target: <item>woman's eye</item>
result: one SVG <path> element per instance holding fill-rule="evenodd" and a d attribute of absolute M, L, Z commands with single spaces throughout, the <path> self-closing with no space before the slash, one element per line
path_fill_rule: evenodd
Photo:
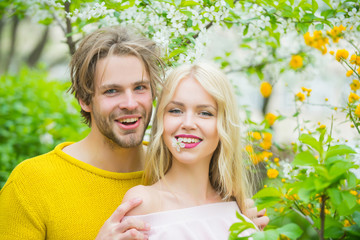
<path fill-rule="evenodd" d="M 206 116 L 215 116 L 213 114 L 207 111 L 203 111 L 199 113 L 201 114 L 199 115 Z"/>

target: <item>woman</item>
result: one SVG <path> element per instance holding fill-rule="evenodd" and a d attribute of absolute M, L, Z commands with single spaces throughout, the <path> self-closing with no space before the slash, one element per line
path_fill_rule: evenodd
<path fill-rule="evenodd" d="M 192 65 L 185 65 L 177 68 L 168 76 L 159 99 L 149 147 L 145 172 L 145 186 L 140 185 L 129 190 L 125 195 L 124 200 L 139 196 L 143 199 L 143 203 L 128 214 L 142 219 L 151 224 L 150 239 L 227 239 L 229 234 L 228 230 L 232 223 L 239 221 L 236 217 L 236 211 L 245 210 L 245 200 L 249 195 L 250 186 L 242 159 L 238 110 L 234 93 L 230 83 L 222 72 L 211 66 L 203 63 Z M 252 231 L 248 230 L 241 235 L 250 235 Z"/>

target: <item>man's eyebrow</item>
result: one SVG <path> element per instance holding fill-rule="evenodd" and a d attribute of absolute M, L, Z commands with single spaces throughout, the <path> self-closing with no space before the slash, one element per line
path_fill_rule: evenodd
<path fill-rule="evenodd" d="M 114 88 L 119 89 L 123 88 L 123 86 L 119 84 L 114 83 L 110 83 L 108 84 L 104 84 L 100 86 L 100 89 L 107 89 Z M 148 80 L 141 80 L 137 81 L 131 84 L 134 86 L 140 85 L 143 84 L 150 85 L 150 81 Z"/>
<path fill-rule="evenodd" d="M 133 83 L 133 85 L 137 85 L 144 84 L 150 85 L 150 81 L 146 79 L 144 79 Z"/>
<path fill-rule="evenodd" d="M 116 88 L 117 89 L 123 87 L 121 85 L 117 84 L 103 84 L 105 85 L 101 85 L 100 88 L 101 89 L 107 89 Z"/>

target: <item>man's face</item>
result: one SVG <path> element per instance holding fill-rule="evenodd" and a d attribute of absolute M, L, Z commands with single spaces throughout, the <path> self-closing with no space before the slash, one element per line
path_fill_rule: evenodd
<path fill-rule="evenodd" d="M 100 137 L 104 137 L 122 148 L 129 148 L 138 146 L 142 143 L 143 137 L 151 117 L 152 107 L 152 95 L 150 85 L 150 79 L 144 68 L 142 63 L 136 56 L 109 56 L 98 61 L 95 74 L 95 93 L 91 103 L 88 107 L 89 112 L 91 113 L 92 131 L 97 132 Z"/>

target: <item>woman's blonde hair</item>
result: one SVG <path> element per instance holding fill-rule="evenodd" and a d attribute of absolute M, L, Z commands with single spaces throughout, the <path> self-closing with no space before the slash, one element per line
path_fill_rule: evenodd
<path fill-rule="evenodd" d="M 164 112 L 167 105 L 170 101 L 180 81 L 186 78 L 192 78 L 198 81 L 207 92 L 215 99 L 218 108 L 217 117 L 217 128 L 220 140 L 211 160 L 209 171 L 209 176 L 211 184 L 224 200 L 228 200 L 232 197 L 235 197 L 242 211 L 245 209 L 244 201 L 249 195 L 250 188 L 247 173 L 243 159 L 240 132 L 240 124 L 239 111 L 232 85 L 224 74 L 214 66 L 204 63 L 180 66 L 172 71 L 166 80 L 159 98 L 151 134 L 150 143 L 148 149 L 144 178 L 145 184 L 149 185 L 161 180 L 171 167 L 172 163 L 172 157 L 171 153 L 165 144 L 162 135 L 164 130 L 163 121 Z"/>

